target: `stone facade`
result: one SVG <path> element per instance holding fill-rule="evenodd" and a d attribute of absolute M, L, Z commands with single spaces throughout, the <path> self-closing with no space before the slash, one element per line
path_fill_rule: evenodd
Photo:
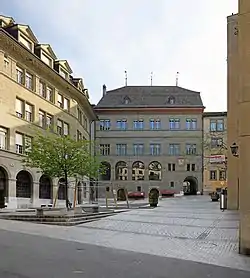
<path fill-rule="evenodd" d="M 158 188 L 161 194 L 167 191 L 180 192 L 183 188 L 183 183 L 186 179 L 196 187 L 196 191 L 202 191 L 202 113 L 204 108 L 199 93 L 173 86 L 129 86 L 106 92 L 106 86 L 104 85 L 103 97 L 94 109 L 98 115 L 99 121 L 96 132 L 97 143 L 100 144 L 101 158 L 108 169 L 108 173 L 102 177 L 99 183 L 99 195 L 104 197 L 105 186 L 110 186 L 114 188 L 124 187 L 131 192 L 143 192 L 147 195 L 151 188 Z M 191 151 L 192 145 L 196 150 Z"/>
<path fill-rule="evenodd" d="M 250 176 L 249 166 L 250 162 L 250 127 L 248 122 L 250 110 L 250 88 L 249 84 L 250 64 L 250 36 L 249 32 L 250 18 L 250 2 L 247 0 L 239 0 L 239 13 L 228 18 L 228 142 L 229 146 L 235 143 L 239 147 L 237 156 L 229 155 L 228 160 L 228 176 L 229 182 L 228 186 L 229 208 L 234 209 L 239 209 L 240 215 L 240 230 L 239 234 L 240 244 L 240 253 L 250 255 L 250 204 L 249 200 L 250 194 L 250 188 L 249 184 Z"/>
<path fill-rule="evenodd" d="M 204 151 L 203 149 L 204 159 L 204 169 L 203 174 L 204 192 L 210 193 L 219 189 L 227 187 L 227 112 L 205 112 L 203 115 L 203 143 Z"/>
<path fill-rule="evenodd" d="M 88 99 L 88 93 L 84 86 L 82 79 L 73 78 L 71 69 L 66 60 L 58 60 L 50 45 L 40 45 L 29 26 L 16 24 L 12 18 L 1 16 L 0 21 L 0 143 L 0 181 L 1 189 L 5 192 L 7 208 L 17 208 L 35 206 L 52 203 L 57 193 L 59 184 L 58 180 L 43 176 L 39 169 L 28 169 L 24 167 L 21 161 L 25 153 L 25 149 L 36 132 L 45 129 L 52 124 L 57 126 L 57 131 L 62 134 L 69 134 L 74 137 L 91 139 L 91 128 L 95 115 Z M 87 184 L 79 185 L 78 190 L 78 202 L 82 202 L 87 197 L 87 191 L 88 183 L 86 179 Z M 58 205 L 65 205 L 63 186 L 59 191 Z M 69 179 L 69 199 L 73 201 L 73 186 L 76 181 Z"/>

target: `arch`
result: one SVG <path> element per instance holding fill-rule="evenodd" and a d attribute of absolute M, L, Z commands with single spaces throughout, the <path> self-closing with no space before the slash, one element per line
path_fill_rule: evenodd
<path fill-rule="evenodd" d="M 45 174 L 41 176 L 39 180 L 39 199 L 52 199 L 52 192 L 53 188 L 51 178 Z"/>
<path fill-rule="evenodd" d="M 135 161 L 132 165 L 132 180 L 144 180 L 145 176 L 145 164 L 143 162 L 139 161 Z"/>
<path fill-rule="evenodd" d="M 183 182 L 185 183 L 183 187 L 184 195 L 196 195 L 198 190 L 198 181 L 196 177 L 192 176 L 187 176 L 184 180 Z"/>
<path fill-rule="evenodd" d="M 83 189 L 82 191 L 83 188 L 82 183 L 79 181 L 77 185 L 77 202 L 78 204 L 82 204 L 82 193 Z"/>
<path fill-rule="evenodd" d="M 126 201 L 126 196 L 125 189 L 123 188 L 119 188 L 117 191 L 117 201 Z"/>
<path fill-rule="evenodd" d="M 58 190 L 58 200 L 66 200 L 66 182 L 65 178 L 60 178 L 58 182 L 59 187 Z"/>
<path fill-rule="evenodd" d="M 116 180 L 128 180 L 128 165 L 127 163 L 123 161 L 120 161 L 116 163 L 115 170 L 116 176 Z"/>
<path fill-rule="evenodd" d="M 148 167 L 149 171 L 149 180 L 161 180 L 162 176 L 162 168 L 161 164 L 157 161 L 152 161 L 149 165 Z"/>
<path fill-rule="evenodd" d="M 3 196 L 6 197 L 8 197 L 8 174 L 6 170 L 4 168 L 0 166 L 0 191 L 3 192 Z"/>
<path fill-rule="evenodd" d="M 32 193 L 33 189 L 33 180 L 31 175 L 28 171 L 24 170 L 22 170 L 17 174 L 16 179 L 16 197 L 23 198 L 31 198 Z"/>
<path fill-rule="evenodd" d="M 104 181 L 107 181 L 111 179 L 111 166 L 109 162 L 104 161 L 102 162 L 101 163 L 101 168 L 102 172 L 100 176 L 100 179 Z"/>

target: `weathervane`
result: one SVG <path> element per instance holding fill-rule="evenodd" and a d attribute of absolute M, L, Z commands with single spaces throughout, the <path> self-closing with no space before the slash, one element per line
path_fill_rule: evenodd
<path fill-rule="evenodd" d="M 127 71 L 125 70 L 124 74 L 125 72 L 125 86 L 127 86 Z"/>
<path fill-rule="evenodd" d="M 178 86 L 179 78 L 179 72 L 177 72 L 176 75 L 176 86 Z"/>

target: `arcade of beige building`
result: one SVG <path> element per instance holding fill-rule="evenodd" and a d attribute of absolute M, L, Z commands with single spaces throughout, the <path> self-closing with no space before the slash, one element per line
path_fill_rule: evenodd
<path fill-rule="evenodd" d="M 0 143 L 0 186 L 5 192 L 7 208 L 22 208 L 52 203 L 58 188 L 58 205 L 65 205 L 65 196 L 64 181 L 45 176 L 36 169 L 26 169 L 21 162 L 23 156 L 31 144 L 35 131 L 45 129 L 54 124 L 57 128 L 58 135 L 70 135 L 77 139 L 86 138 L 91 139 L 91 128 L 96 117 L 89 102 L 88 90 L 84 86 L 83 79 L 73 77 L 71 67 L 67 61 L 58 59 L 50 45 L 40 43 L 28 25 L 18 24 L 11 17 L 0 16 Z M 78 185 L 77 202 L 81 203 L 88 198 L 88 180 L 84 185 Z M 69 185 L 69 200 L 73 198 L 73 189 Z"/>
<path fill-rule="evenodd" d="M 239 0 L 239 9 L 238 14 L 232 15 L 228 17 L 228 52 L 227 56 L 228 66 L 228 116 L 227 120 L 228 132 L 228 146 L 230 146 L 232 152 L 228 154 L 228 203 L 229 209 L 239 210 L 240 218 L 239 241 L 239 247 L 240 253 L 250 255 L 250 184 L 249 186 L 250 174 L 249 168 L 250 162 L 250 127 L 249 123 L 250 111 L 250 84 L 249 80 L 250 72 L 250 35 L 249 31 L 250 17 L 250 0 Z"/>

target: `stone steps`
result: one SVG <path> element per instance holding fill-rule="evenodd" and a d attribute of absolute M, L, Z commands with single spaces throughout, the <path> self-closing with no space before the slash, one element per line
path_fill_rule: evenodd
<path fill-rule="evenodd" d="M 79 225 L 85 223 L 89 222 L 96 221 L 102 218 L 112 216 L 118 213 L 118 212 L 111 211 L 113 212 L 108 211 L 110 212 L 90 213 L 81 214 L 69 215 L 45 215 L 41 217 L 39 217 L 35 215 L 27 215 L 9 214 L 1 215 L 0 218 L 8 220 L 21 221 L 25 221 L 35 223 L 45 224 L 50 225 L 71 226 Z"/>

